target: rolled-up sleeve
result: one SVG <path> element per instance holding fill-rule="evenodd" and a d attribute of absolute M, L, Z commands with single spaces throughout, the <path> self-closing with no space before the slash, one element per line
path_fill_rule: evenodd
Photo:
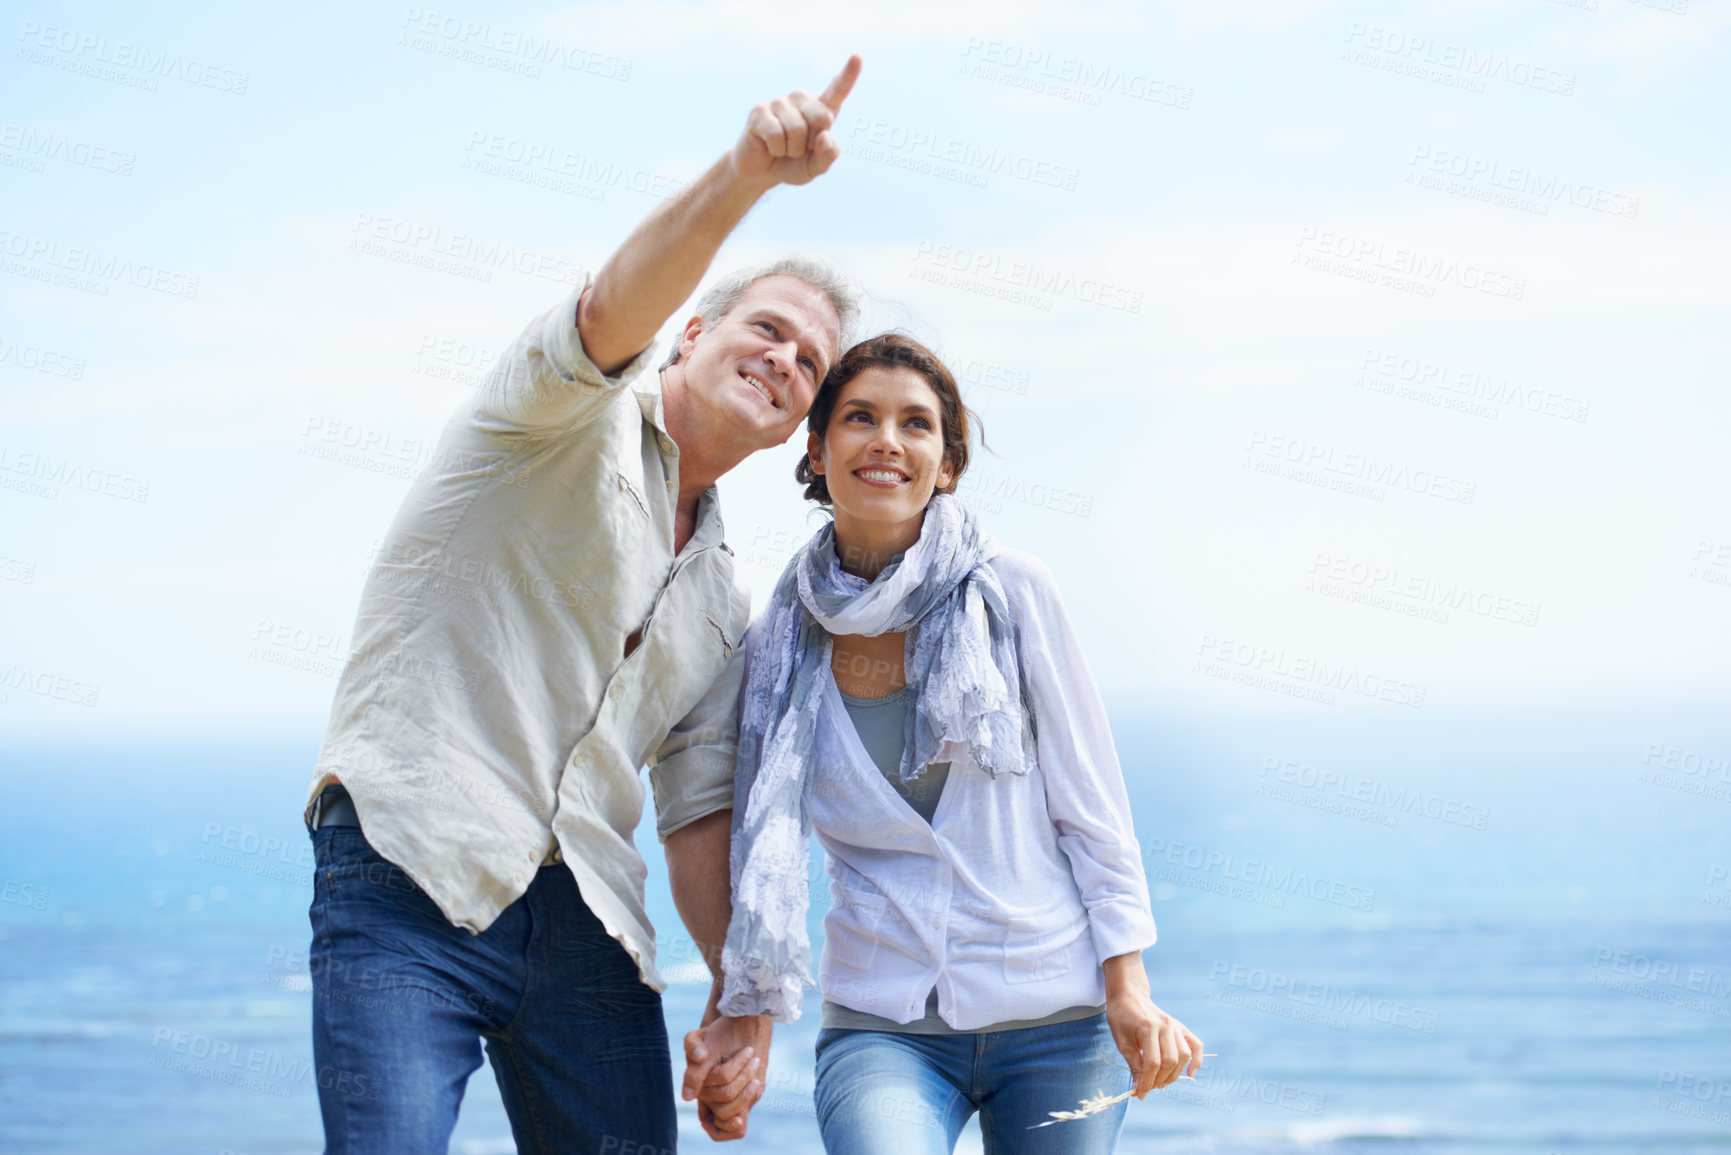
<path fill-rule="evenodd" d="M 616 374 L 603 374 L 586 353 L 576 322 L 578 303 L 593 279 L 588 277 L 555 306 L 528 324 L 507 354 L 495 363 L 475 396 L 474 417 L 482 427 L 496 433 L 529 433 L 554 429 L 567 429 L 602 411 L 645 367 L 653 351 L 648 347 Z"/>
<path fill-rule="evenodd" d="M 1104 706 L 1050 572 L 1031 555 L 1019 554 L 999 564 L 999 572 L 1016 617 L 1020 637 L 1019 656 L 1037 730 L 1037 755 L 1045 787 L 1048 812 L 1088 914 L 1090 930 L 1100 960 L 1147 949 L 1157 939 L 1145 873 L 1132 823 L 1130 806 Z"/>
<path fill-rule="evenodd" d="M 706 815 L 733 807 L 740 692 L 746 661 L 745 647 L 736 648 L 721 673 L 692 710 L 670 732 L 658 748 L 650 765 L 650 777 L 655 799 L 658 836 L 663 843 L 676 830 Z"/>

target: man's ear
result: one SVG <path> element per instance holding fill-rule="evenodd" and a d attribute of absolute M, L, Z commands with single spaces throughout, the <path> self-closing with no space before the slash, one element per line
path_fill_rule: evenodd
<path fill-rule="evenodd" d="M 822 475 L 824 471 L 822 462 L 823 442 L 821 435 L 815 432 L 808 433 L 807 450 L 811 470 L 814 475 Z"/>
<path fill-rule="evenodd" d="M 697 338 L 704 331 L 704 322 L 702 317 L 697 314 L 688 319 L 683 330 L 679 346 L 680 360 L 688 358 L 694 349 Z"/>

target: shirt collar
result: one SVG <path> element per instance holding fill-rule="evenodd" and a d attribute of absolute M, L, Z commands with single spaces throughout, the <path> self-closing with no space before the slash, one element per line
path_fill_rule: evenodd
<path fill-rule="evenodd" d="M 687 549 L 712 547 L 723 543 L 725 532 L 720 510 L 718 486 L 712 485 L 699 495 L 697 511 L 697 526 Z"/>
<path fill-rule="evenodd" d="M 712 485 L 699 495 L 697 513 L 697 526 L 688 547 L 707 548 L 724 542 L 725 531 L 720 512 L 718 486 Z M 644 418 L 656 430 L 658 444 L 664 439 L 672 445 L 664 420 L 664 403 L 658 370 L 640 387 L 634 386 L 634 393 Z M 677 457 L 677 446 L 672 453 L 662 450 L 663 458 L 675 461 Z M 669 468 L 670 475 L 676 476 L 676 469 Z"/>
<path fill-rule="evenodd" d="M 660 382 L 660 375 L 657 371 L 645 385 L 632 389 L 645 419 L 662 435 L 667 434 L 663 410 L 663 400 Z"/>

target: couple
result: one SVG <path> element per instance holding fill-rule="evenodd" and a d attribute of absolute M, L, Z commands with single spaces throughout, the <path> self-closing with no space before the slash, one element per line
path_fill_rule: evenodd
<path fill-rule="evenodd" d="M 1077 1122 L 1027 1129 L 1087 1097 L 1158 1088 L 1200 1063 L 1200 1042 L 1151 1003 L 1140 955 L 1155 935 L 1108 723 L 1048 572 L 1030 556 L 1000 550 L 950 494 L 968 459 L 967 417 L 951 374 L 922 345 L 894 334 L 851 345 L 856 306 L 848 286 L 819 262 L 793 258 L 721 279 L 699 301 L 658 374 L 636 384 L 657 330 L 696 287 L 729 233 L 768 189 L 821 176 L 840 154 L 831 127 L 861 68 L 856 56 L 820 97 L 797 92 L 753 109 L 740 141 L 680 197 L 655 209 L 593 278 L 532 324 L 445 429 L 436 467 L 411 489 L 369 575 L 306 811 L 316 851 L 311 954 L 314 1048 L 328 1153 L 446 1152 L 467 1078 L 490 1056 L 519 1152 L 664 1153 L 678 1145 L 672 1072 L 635 831 L 646 799 L 638 768 L 647 763 L 675 906 L 715 977 L 701 1027 L 686 1037 L 685 1091 L 712 1139 L 739 1138 L 763 1088 L 772 1020 L 790 1021 L 808 984 L 806 852 L 811 827 L 829 852 L 834 904 L 826 922 L 817 1102 L 829 1151 L 946 1151 L 976 1109 L 990 1150 L 1110 1150 L 1124 1104 Z M 724 541 L 714 481 L 754 451 L 784 443 L 805 420 L 809 437 L 799 477 L 835 517 L 792 562 L 749 637 L 749 592 Z"/>

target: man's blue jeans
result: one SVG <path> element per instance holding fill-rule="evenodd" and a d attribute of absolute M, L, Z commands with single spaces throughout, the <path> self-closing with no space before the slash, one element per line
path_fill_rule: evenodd
<path fill-rule="evenodd" d="M 314 1054 L 328 1155 L 446 1155 L 467 1079 L 481 1064 L 484 1038 L 519 1152 L 528 1155 L 580 1152 L 674 1155 L 676 1120 L 668 1041 L 658 993 L 642 983 L 636 965 L 586 906 L 567 866 L 543 866 L 525 893 L 479 936 L 452 925 L 407 875 L 374 852 L 358 827 L 326 826 L 315 832 L 315 890 L 311 909 Z"/>
<path fill-rule="evenodd" d="M 856 1030 L 822 1030 L 817 1041 L 815 1104 L 827 1155 L 949 1155 L 970 1115 L 979 1110 L 986 1155 L 1105 1155 L 1114 1149 L 1128 1104 L 1119 1102 L 1096 1116 L 1044 1126 L 1053 1111 L 1075 1111 L 1084 1099 L 1114 1096 L 1130 1088 L 1129 1074 L 1102 1014 L 1074 1022 L 995 1033 L 932 1036 Z"/>

